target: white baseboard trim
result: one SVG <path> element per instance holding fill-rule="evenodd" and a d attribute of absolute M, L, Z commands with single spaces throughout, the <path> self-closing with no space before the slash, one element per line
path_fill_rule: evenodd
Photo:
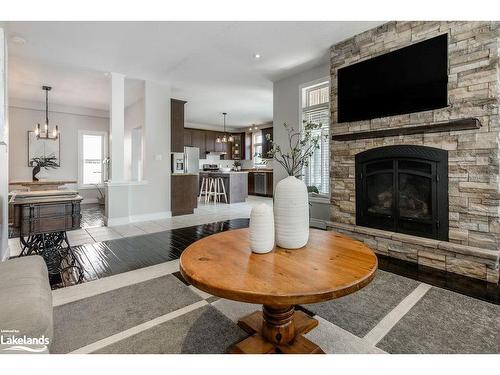
<path fill-rule="evenodd" d="M 111 218 L 105 217 L 105 222 L 107 227 L 114 226 L 125 225 L 130 223 L 130 219 L 128 216 L 126 217 Z"/>
<path fill-rule="evenodd" d="M 325 220 L 316 219 L 314 218 L 310 218 L 310 227 L 318 228 L 321 229 L 325 229 L 327 228 Z"/>
<path fill-rule="evenodd" d="M 106 224 L 108 226 L 114 226 L 125 225 L 130 223 L 139 222 L 158 220 L 172 218 L 171 211 L 165 211 L 163 212 L 159 212 L 144 214 L 135 215 L 131 215 L 126 217 L 110 218 L 105 218 Z"/>
<path fill-rule="evenodd" d="M 93 204 L 98 203 L 98 199 L 96 198 L 86 198 L 81 201 L 81 204 Z"/>

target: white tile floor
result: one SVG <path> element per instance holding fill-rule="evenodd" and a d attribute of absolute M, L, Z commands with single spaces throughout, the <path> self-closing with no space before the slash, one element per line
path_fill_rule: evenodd
<path fill-rule="evenodd" d="M 153 233 L 173 229 L 238 218 L 248 218 L 252 207 L 258 204 L 264 203 L 272 206 L 272 198 L 249 196 L 245 203 L 226 204 L 222 203 L 216 204 L 206 204 L 200 203 L 194 214 L 178 216 L 166 219 L 152 221 L 140 222 L 130 224 L 111 227 L 96 227 L 80 229 L 68 232 L 68 238 L 71 245 L 76 246 L 120 238 L 140 235 L 148 233 Z M 9 239 L 9 247 L 11 256 L 17 256 L 21 250 L 20 244 L 18 238 Z"/>

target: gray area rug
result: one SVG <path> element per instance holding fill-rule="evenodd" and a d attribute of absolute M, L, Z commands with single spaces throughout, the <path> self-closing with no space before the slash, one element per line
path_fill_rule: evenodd
<path fill-rule="evenodd" d="M 373 281 L 365 287 L 359 291 L 335 300 L 304 306 L 309 310 L 314 313 L 359 337 L 363 337 L 386 315 L 395 307 L 419 285 L 419 282 L 400 276 L 390 273 L 378 270 L 376 275 Z"/>
<path fill-rule="evenodd" d="M 201 300 L 203 299 L 193 292 L 172 275 L 162 277 L 132 285 L 56 307 L 54 309 L 54 339 L 51 349 L 51 353 L 66 353 L 150 320 Z"/>
<path fill-rule="evenodd" d="M 433 287 L 424 296 L 394 327 L 376 346 L 391 353 L 500 353 L 500 306 L 468 297 L 457 293 Z"/>
<path fill-rule="evenodd" d="M 379 270 L 373 282 L 360 291 L 333 301 L 304 306 L 325 319 L 311 334 L 315 341 L 330 352 L 368 353 L 377 352 L 378 348 L 390 353 L 500 353 L 500 306 L 438 288 L 431 288 L 409 311 L 375 347 L 361 339 L 397 305 L 418 286 L 419 282 Z M 172 274 L 128 286 L 54 308 L 54 339 L 51 353 L 67 353 L 202 300 L 202 298 Z M 216 301 L 218 307 L 206 305 L 99 349 L 96 353 L 226 353 L 229 347 L 247 336 L 234 321 L 241 315 L 247 314 L 245 308 L 239 312 L 237 302 L 227 301 L 226 305 Z M 207 302 L 215 301 L 218 297 L 206 297 Z"/>
<path fill-rule="evenodd" d="M 154 327 L 101 349 L 95 353 L 129 354 L 133 353 L 140 354 L 186 353 L 195 354 L 225 353 L 230 346 L 240 341 L 248 336 L 243 330 L 212 306 L 205 306 Z"/>

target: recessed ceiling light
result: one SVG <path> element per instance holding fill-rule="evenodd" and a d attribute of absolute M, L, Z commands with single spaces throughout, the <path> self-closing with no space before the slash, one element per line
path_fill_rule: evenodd
<path fill-rule="evenodd" d="M 22 45 L 26 44 L 26 39 L 20 36 L 15 36 L 11 37 L 11 42 L 17 45 Z"/>
<path fill-rule="evenodd" d="M 261 54 L 257 53 L 254 53 L 253 56 L 254 59 L 260 59 L 261 58 Z"/>

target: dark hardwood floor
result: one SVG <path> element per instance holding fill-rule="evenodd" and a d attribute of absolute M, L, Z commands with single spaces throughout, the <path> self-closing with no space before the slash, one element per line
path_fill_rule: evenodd
<path fill-rule="evenodd" d="M 209 235 L 228 230 L 248 227 L 250 219 L 242 218 L 170 230 L 156 233 L 123 238 L 74 247 L 73 250 L 83 267 L 84 277 L 83 282 L 94 280 L 178 259 L 185 248 L 194 242 Z M 412 279 L 500 305 L 500 286 L 482 281 L 396 259 L 378 255 L 379 261 L 379 269 L 397 274 Z M 52 284 L 54 289 L 61 287 L 60 280 L 55 279 Z"/>
<path fill-rule="evenodd" d="M 84 275 L 84 282 L 166 262 L 179 258 L 183 250 L 192 243 L 202 238 L 218 232 L 234 229 L 248 227 L 249 219 L 234 219 L 230 220 L 170 230 L 161 232 L 100 242 L 92 244 L 73 247 L 73 251 L 83 267 Z M 57 285 L 56 279 L 53 286 Z"/>
<path fill-rule="evenodd" d="M 100 227 L 105 225 L 104 206 L 99 204 L 81 204 L 81 216 L 82 214 L 81 223 L 81 227 L 83 228 L 96 227 Z"/>

